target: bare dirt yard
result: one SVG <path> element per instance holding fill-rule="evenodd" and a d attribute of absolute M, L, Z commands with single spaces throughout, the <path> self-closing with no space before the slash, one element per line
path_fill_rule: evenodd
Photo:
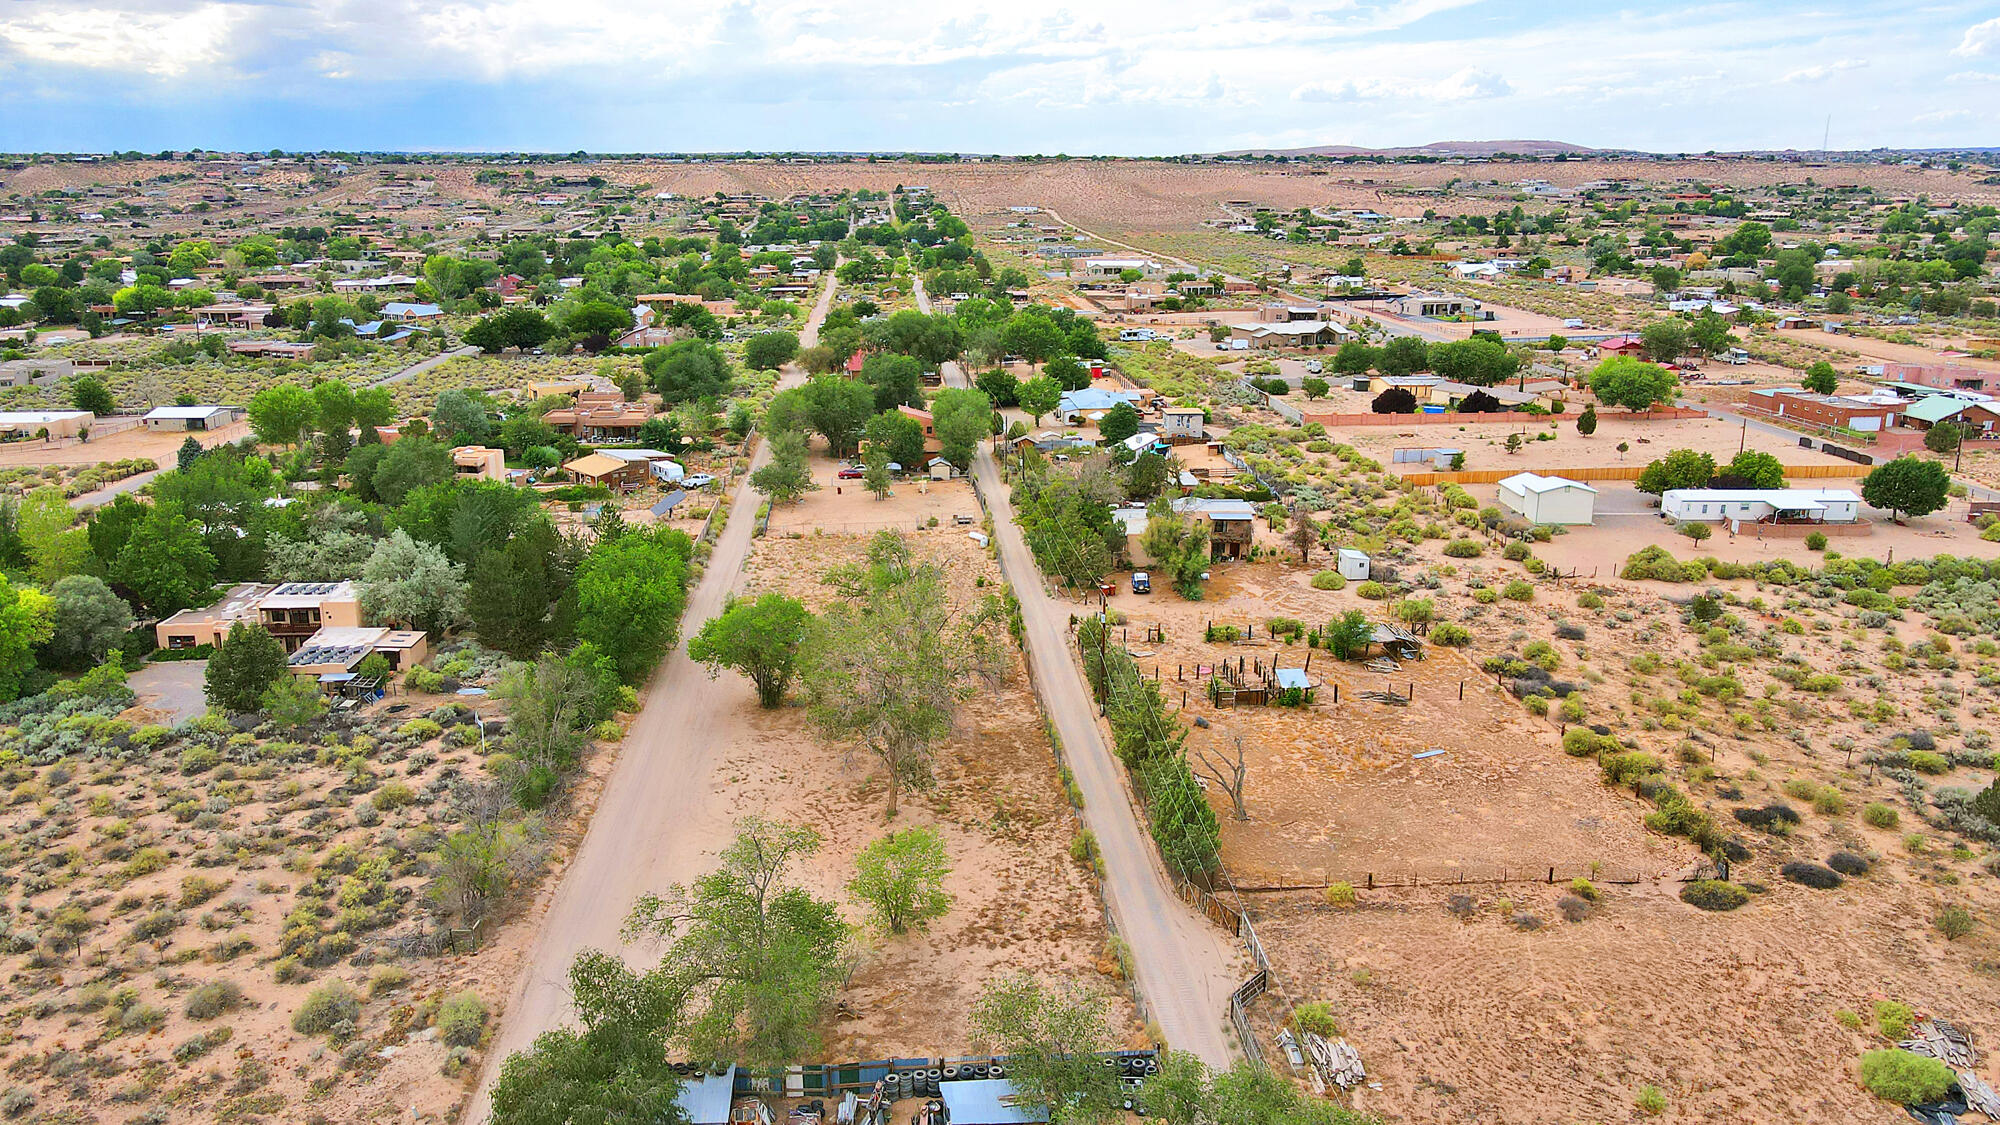
<path fill-rule="evenodd" d="M 1466 452 L 1465 470 L 1547 471 L 1564 468 L 1640 467 L 1674 449 L 1691 449 L 1711 454 L 1720 465 L 1736 455 L 1740 447 L 1770 453 L 1787 465 L 1852 465 L 1821 451 L 1799 448 L 1797 441 L 1717 418 L 1641 421 L 1624 421 L 1615 410 L 1600 411 L 1597 431 L 1588 438 L 1575 432 L 1575 410 L 1564 416 L 1540 418 L 1516 414 L 1503 421 L 1470 422 L 1454 425 L 1329 427 L 1329 436 L 1401 473 L 1434 471 L 1428 461 L 1391 465 L 1393 450 L 1408 447 L 1450 447 Z M 1519 432 L 1526 439 L 1519 452 L 1508 454 L 1503 446 L 1508 436 Z M 1621 442 L 1629 447 L 1623 454 L 1616 449 Z"/>
<path fill-rule="evenodd" d="M 961 712 L 958 732 L 937 755 L 935 789 L 905 794 L 895 822 L 884 821 L 886 786 L 880 762 L 862 752 L 824 745 L 813 735 L 800 706 L 761 712 L 747 696 L 716 736 L 726 748 L 716 768 L 715 822 L 690 827 L 724 845 L 734 817 L 747 812 L 816 828 L 826 841 L 800 875 L 812 893 L 847 904 L 853 921 L 864 919 L 844 890 L 861 847 L 894 829 L 928 825 L 943 835 L 953 870 L 946 887 L 956 897 L 952 911 L 926 934 L 867 938 L 861 961 L 824 1033 L 828 1061 L 971 1053 L 969 1010 L 987 980 L 1016 970 L 1102 984 L 1115 1026 L 1140 1038 L 1132 1007 L 1112 979 L 1122 971 L 1109 945 L 1093 874 L 1068 855 L 1076 825 L 1020 653 L 1009 641 L 1002 683 L 979 691 Z M 821 578 L 830 567 L 864 558 L 869 535 L 789 531 L 778 521 L 755 546 L 746 576 L 749 595 L 778 590 L 822 607 L 834 596 Z M 947 566 L 954 594 L 973 607 L 1002 589 L 996 562 L 947 520 L 938 529 L 907 533 L 918 556 Z M 784 515 L 837 525 L 843 500 L 828 488 Z M 964 483 L 938 490 L 958 497 L 951 509 L 977 510 Z"/>

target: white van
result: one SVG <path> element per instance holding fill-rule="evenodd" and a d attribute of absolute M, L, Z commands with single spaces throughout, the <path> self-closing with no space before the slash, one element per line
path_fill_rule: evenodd
<path fill-rule="evenodd" d="M 1240 351 L 1249 350 L 1249 340 L 1238 338 L 1229 341 L 1229 348 L 1233 351 Z"/>
<path fill-rule="evenodd" d="M 1121 342 L 1151 342 L 1156 338 L 1153 330 L 1149 328 L 1129 328 L 1121 330 L 1119 338 Z"/>

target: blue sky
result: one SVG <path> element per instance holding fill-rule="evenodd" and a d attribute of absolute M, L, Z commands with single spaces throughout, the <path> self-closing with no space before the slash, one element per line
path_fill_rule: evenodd
<path fill-rule="evenodd" d="M 0 150 L 89 150 L 203 147 L 264 149 L 929 150 L 1151 154 L 1324 144 L 1395 146 L 1446 140 L 1531 138 L 1664 151 L 1818 146 L 1830 111 L 1834 148 L 2000 145 L 2000 9 L 1989 3 L 1898 8 L 1856 3 L 1728 2 L 1669 7 L 1483 0 L 1254 0 L 1221 6 L 1210 0 L 778 0 L 640 5 L 600 0 L 127 0 L 12 0 L 0 5 Z"/>

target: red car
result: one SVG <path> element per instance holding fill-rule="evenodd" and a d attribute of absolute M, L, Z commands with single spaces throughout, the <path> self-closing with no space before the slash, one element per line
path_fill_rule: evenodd
<path fill-rule="evenodd" d="M 864 471 L 861 467 L 847 466 L 838 470 L 837 475 L 837 479 L 862 479 L 864 476 Z"/>

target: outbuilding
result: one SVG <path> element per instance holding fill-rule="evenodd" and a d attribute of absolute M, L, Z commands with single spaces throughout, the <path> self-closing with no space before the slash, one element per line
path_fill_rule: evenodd
<path fill-rule="evenodd" d="M 1672 489 L 1662 494 L 1661 514 L 1676 521 L 1722 522 L 1737 530 L 1743 523 L 1855 523 L 1860 517 L 1861 497 L 1846 489 Z"/>
<path fill-rule="evenodd" d="M 1594 502 L 1597 490 L 1588 484 L 1555 476 L 1545 476 L 1531 472 L 1522 472 L 1498 481 L 1498 499 L 1501 505 L 1534 524 L 1591 525 L 1594 519 Z"/>
<path fill-rule="evenodd" d="M 1337 554 L 1337 570 L 1343 579 L 1351 581 L 1367 581 L 1370 574 L 1370 557 L 1360 550 L 1349 548 L 1339 548 Z"/>

